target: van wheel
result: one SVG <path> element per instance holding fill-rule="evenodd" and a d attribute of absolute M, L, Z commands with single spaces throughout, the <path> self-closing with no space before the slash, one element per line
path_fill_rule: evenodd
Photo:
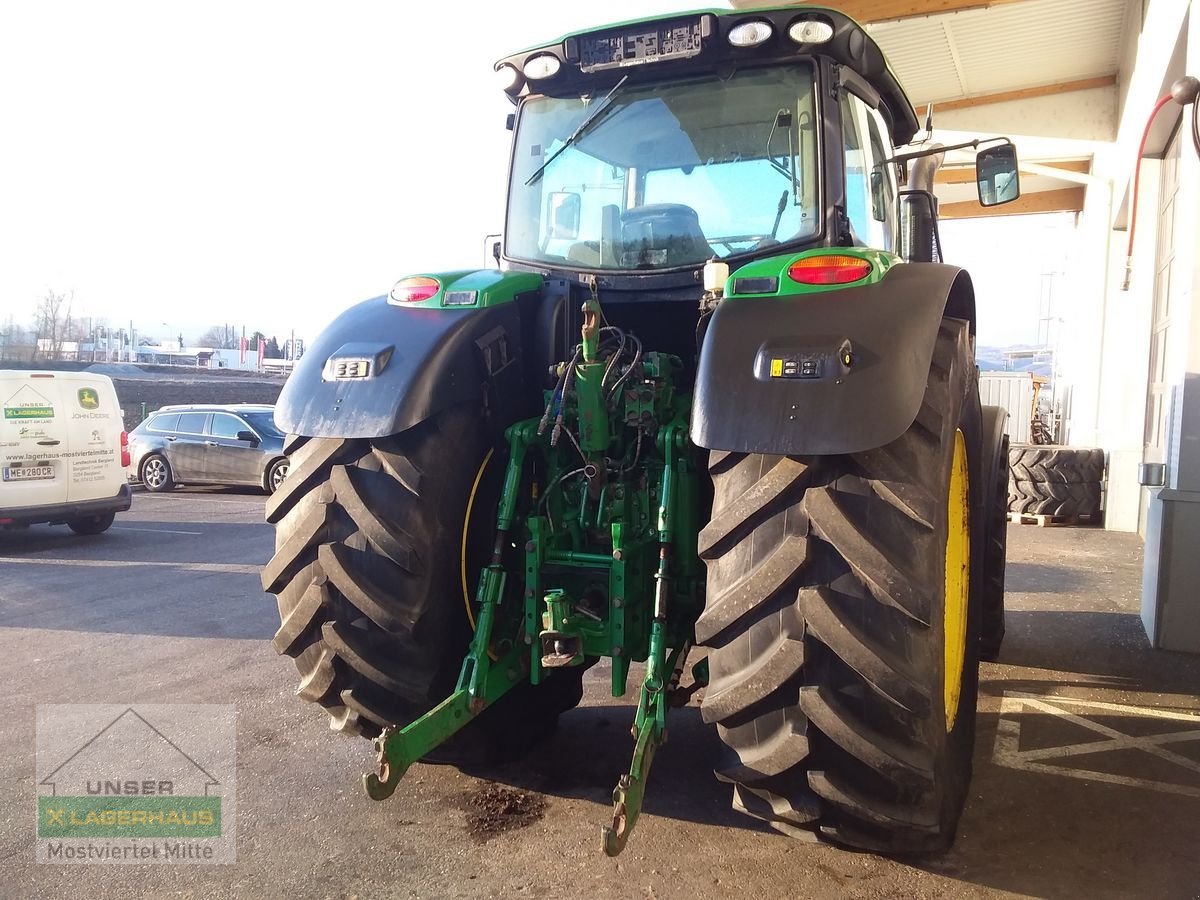
<path fill-rule="evenodd" d="M 175 484 L 169 463 L 164 457 L 155 454 L 150 456 L 143 462 L 141 470 L 141 480 L 148 490 L 155 492 L 163 492 L 173 489 Z"/>
<path fill-rule="evenodd" d="M 111 512 L 106 514 L 72 519 L 67 522 L 68 527 L 77 534 L 84 535 L 96 535 L 104 532 L 113 524 L 116 514 Z"/>

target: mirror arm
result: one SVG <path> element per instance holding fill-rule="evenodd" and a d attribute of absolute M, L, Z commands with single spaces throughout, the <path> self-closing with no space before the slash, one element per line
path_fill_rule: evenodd
<path fill-rule="evenodd" d="M 989 138 L 978 139 L 951 145 L 939 145 L 921 150 L 898 154 L 891 158 L 886 162 L 905 164 L 909 161 L 944 152 L 968 148 L 975 149 L 982 145 L 997 142 L 1005 144 L 1013 144 L 1008 137 L 993 137 Z"/>

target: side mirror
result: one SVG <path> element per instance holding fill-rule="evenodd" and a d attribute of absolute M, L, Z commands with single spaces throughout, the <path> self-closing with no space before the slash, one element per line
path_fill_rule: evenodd
<path fill-rule="evenodd" d="M 568 192 L 551 192 L 547 199 L 547 238 L 552 239 L 574 240 L 578 237 L 581 211 L 581 198 L 579 194 Z"/>
<path fill-rule="evenodd" d="M 259 443 L 259 440 L 255 434 L 247 429 L 237 432 L 236 439 L 242 441 L 249 442 L 252 447 L 257 447 Z"/>
<path fill-rule="evenodd" d="M 976 159 L 976 171 L 979 202 L 984 207 L 997 206 L 1017 199 L 1020 195 L 1018 163 L 1015 145 L 1008 143 L 978 151 Z"/>

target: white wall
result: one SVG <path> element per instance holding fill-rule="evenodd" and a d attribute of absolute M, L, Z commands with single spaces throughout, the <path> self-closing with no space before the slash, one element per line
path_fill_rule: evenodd
<path fill-rule="evenodd" d="M 1080 277 L 1078 298 L 1066 333 L 1072 337 L 1063 349 L 1064 380 L 1071 384 L 1072 404 L 1067 436 L 1071 443 L 1101 446 L 1109 453 L 1109 476 L 1105 526 L 1112 530 L 1137 531 L 1142 492 L 1136 481 L 1138 463 L 1142 461 L 1160 164 L 1150 158 L 1143 162 L 1130 290 L 1122 291 L 1129 232 L 1112 230 L 1113 221 L 1124 227 L 1132 200 L 1132 181 L 1138 147 L 1148 114 L 1168 81 L 1174 77 L 1172 53 L 1184 24 L 1188 4 L 1182 0 L 1150 0 L 1140 36 L 1133 27 L 1127 31 L 1127 42 L 1136 43 L 1136 55 L 1124 93 L 1125 100 L 1115 142 L 1097 151 L 1092 172 L 1112 185 L 1112 204 L 1102 191 L 1090 187 L 1079 227 L 1083 250 L 1073 269 Z M 1184 234 L 1195 234 L 1194 226 L 1185 226 Z M 1170 106 L 1160 116 L 1175 115 Z"/>

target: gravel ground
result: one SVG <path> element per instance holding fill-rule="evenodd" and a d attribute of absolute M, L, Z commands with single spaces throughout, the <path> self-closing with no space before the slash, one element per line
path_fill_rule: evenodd
<path fill-rule="evenodd" d="M 444 767 L 414 766 L 392 799 L 376 804 L 363 796 L 358 777 L 372 765 L 369 745 L 328 731 L 318 710 L 293 698 L 294 670 L 268 644 L 277 623 L 272 601 L 260 592 L 256 571 L 273 549 L 260 494 L 194 489 L 161 496 L 138 493 L 132 510 L 100 538 L 77 538 L 61 526 L 0 535 L 0 678 L 7 689 L 7 716 L 0 737 L 0 774 L 7 793 L 0 822 L 0 896 L 56 896 L 548 897 L 1195 897 L 1200 887 L 1194 828 L 1200 814 L 1200 685 L 1200 658 L 1149 650 L 1137 616 L 1141 563 L 1139 539 L 1093 529 L 1010 526 L 1009 632 L 1000 663 L 983 666 L 975 778 L 955 849 L 939 859 L 916 864 L 786 839 L 730 811 L 728 789 L 710 776 L 718 742 L 693 705 L 671 713 L 671 741 L 656 758 L 643 816 L 624 855 L 614 860 L 601 855 L 599 831 L 616 778 L 629 762 L 630 701 L 608 697 L 605 668 L 589 672 L 584 706 L 564 716 L 556 737 L 520 763 L 480 776 Z M 236 862 L 229 865 L 50 865 L 35 863 L 35 723 L 38 704 L 236 704 Z"/>

